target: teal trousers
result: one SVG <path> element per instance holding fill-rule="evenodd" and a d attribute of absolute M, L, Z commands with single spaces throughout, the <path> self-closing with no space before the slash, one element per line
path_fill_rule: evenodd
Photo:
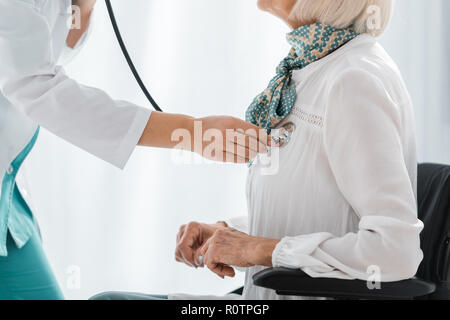
<path fill-rule="evenodd" d="M 64 297 L 62 293 L 43 250 L 40 238 L 36 229 L 26 245 L 19 250 L 10 234 L 8 233 L 7 243 L 8 257 L 0 257 L 0 300 L 63 300 Z"/>

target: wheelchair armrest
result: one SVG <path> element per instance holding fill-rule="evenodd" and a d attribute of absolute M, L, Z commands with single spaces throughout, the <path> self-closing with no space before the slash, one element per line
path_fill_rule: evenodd
<path fill-rule="evenodd" d="M 326 278 L 312 278 L 302 271 L 298 270 L 283 268 L 270 268 L 257 273 L 253 277 L 254 285 L 274 290 L 280 295 L 319 297 L 351 299 L 410 299 L 430 294 L 434 292 L 436 288 L 435 284 L 417 278 L 396 282 L 383 282 L 380 289 L 369 289 L 366 281 L 356 280 L 345 280 Z"/>

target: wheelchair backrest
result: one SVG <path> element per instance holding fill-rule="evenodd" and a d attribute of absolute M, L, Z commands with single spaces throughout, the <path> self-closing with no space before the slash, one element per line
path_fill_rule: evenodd
<path fill-rule="evenodd" d="M 443 295 L 443 298 L 450 298 L 450 166 L 434 164 L 420 164 L 418 171 L 418 201 L 419 217 L 424 223 L 425 227 L 421 235 L 421 246 L 424 254 L 424 258 L 419 269 L 417 276 L 422 279 L 434 282 L 438 288 L 436 295 Z"/>

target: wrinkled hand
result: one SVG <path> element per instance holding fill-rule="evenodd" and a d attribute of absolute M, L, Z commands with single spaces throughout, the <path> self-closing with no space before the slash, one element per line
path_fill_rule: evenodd
<path fill-rule="evenodd" d="M 232 266 L 239 267 L 250 267 L 256 265 L 271 266 L 272 253 L 279 240 L 253 237 L 232 228 L 221 228 L 214 232 L 214 234 L 209 238 L 201 249 L 200 252 L 203 257 L 203 263 L 213 272 L 222 278 L 235 276 L 235 272 Z"/>
<path fill-rule="evenodd" d="M 202 266 L 201 260 L 199 262 L 200 249 L 213 234 L 218 229 L 227 227 L 224 223 L 210 224 L 203 224 L 195 222 L 190 222 L 189 224 L 181 226 L 177 236 L 177 243 L 175 257 L 176 261 L 184 263 L 191 267 L 195 267 L 196 268 Z"/>
<path fill-rule="evenodd" d="M 255 158 L 258 154 L 267 153 L 267 147 L 271 147 L 275 144 L 269 135 L 262 129 L 252 124 L 237 118 L 225 116 L 213 116 L 200 119 L 204 135 L 203 138 L 202 148 L 194 151 L 208 159 L 221 162 L 246 163 Z"/>

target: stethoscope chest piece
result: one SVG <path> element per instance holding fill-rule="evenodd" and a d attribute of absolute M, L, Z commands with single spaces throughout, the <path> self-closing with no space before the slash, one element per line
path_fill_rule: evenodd
<path fill-rule="evenodd" d="M 262 174 L 274 174 L 273 169 L 278 167 L 279 161 L 280 153 L 278 152 L 280 148 L 283 148 L 289 144 L 292 139 L 294 133 L 296 129 L 296 124 L 289 122 L 276 128 L 271 131 L 270 135 L 272 139 L 276 145 L 267 148 L 268 152 L 265 154 L 260 154 L 257 160 L 258 163 L 263 170 Z"/>
<path fill-rule="evenodd" d="M 285 124 L 276 129 L 272 130 L 271 136 L 275 143 L 281 147 L 283 147 L 289 144 L 296 129 L 296 125 L 291 122 L 289 122 Z"/>

